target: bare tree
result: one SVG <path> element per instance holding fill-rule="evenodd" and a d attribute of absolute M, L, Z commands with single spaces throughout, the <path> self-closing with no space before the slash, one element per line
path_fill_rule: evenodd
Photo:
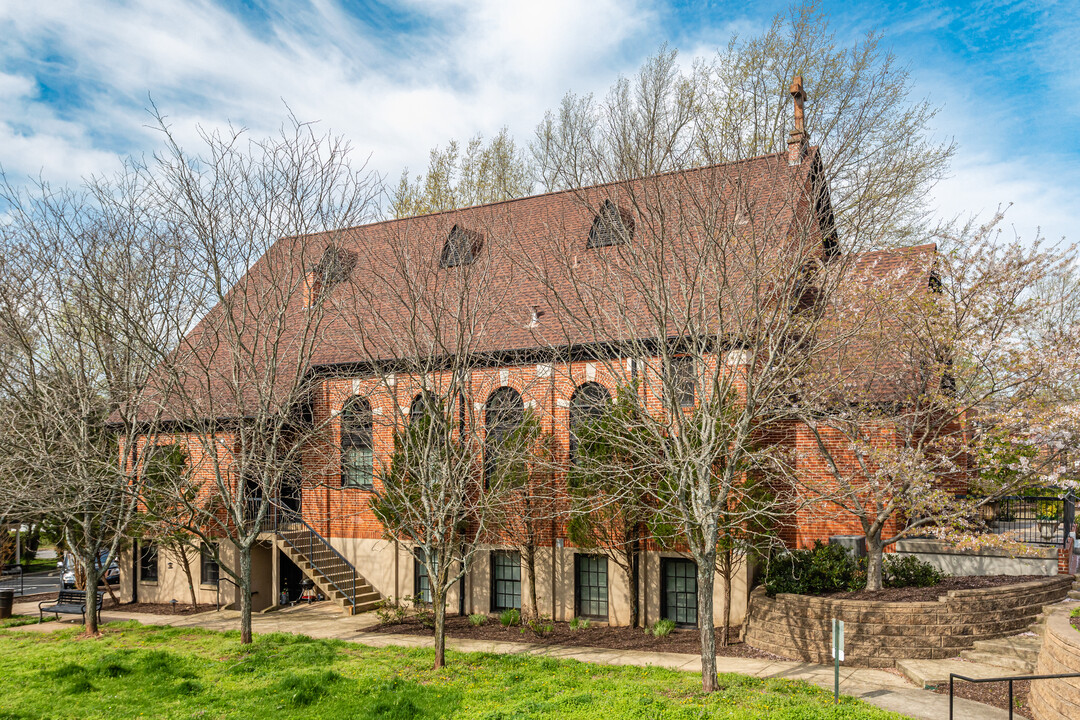
<path fill-rule="evenodd" d="M 501 216 L 495 212 L 472 215 L 467 223 L 448 213 L 378 226 L 357 247 L 360 269 L 337 306 L 349 334 L 360 351 L 358 393 L 395 399 L 377 403 L 392 410 L 376 417 L 376 424 L 394 432 L 394 454 L 374 485 L 374 507 L 388 538 L 414 546 L 428 579 L 435 618 L 436 668 L 445 664 L 445 612 L 448 592 L 467 572 L 507 495 L 504 484 L 484 468 L 495 462 L 500 446 L 491 430 L 492 411 L 481 395 L 497 362 L 497 350 L 504 349 L 509 317 L 502 301 L 513 280 L 497 262 L 508 231 Z M 521 391 L 507 387 L 502 389 L 523 414 Z"/>
<path fill-rule="evenodd" d="M 176 251 L 174 226 L 152 210 L 148 187 L 130 166 L 115 178 L 90 180 L 78 189 L 54 189 L 43 183 L 31 192 L 22 192 L 5 183 L 2 189 L 11 220 L 1 227 L 6 289 L 0 310 L 0 335 L 10 363 L 0 381 L 6 409 L 0 434 L 5 478 L 22 514 L 47 518 L 62 529 L 65 548 L 74 556 L 91 599 L 102 574 L 122 546 L 137 505 L 124 455 L 138 432 L 154 430 L 160 415 L 147 381 L 156 358 L 176 341 L 174 319 L 185 312 L 184 271 L 187 260 Z M 98 616 L 94 602 L 87 602 L 87 632 L 97 633 Z"/>
<path fill-rule="evenodd" d="M 567 493 L 570 504 L 567 524 L 569 537 L 577 546 L 597 550 L 612 560 L 625 575 L 630 592 L 629 624 L 635 628 L 640 622 L 640 554 L 648 540 L 670 542 L 670 530 L 657 519 L 647 488 L 652 482 L 639 480 L 630 487 L 625 486 L 625 477 L 632 474 L 640 475 L 649 464 L 648 459 L 639 457 L 635 453 L 651 449 L 647 438 L 633 439 L 620 437 L 625 434 L 637 432 L 639 423 L 634 417 L 643 410 L 637 400 L 639 394 L 635 387 L 622 388 L 613 402 L 602 385 L 594 383 L 576 391 L 571 401 L 570 443 L 570 466 L 567 472 Z"/>
<path fill-rule="evenodd" d="M 620 79 L 603 99 L 567 94 L 557 111 L 551 111 L 539 125 L 531 147 L 542 185 L 551 190 L 633 178 L 710 163 L 741 160 L 784 150 L 791 136 L 789 90 L 793 76 L 802 75 L 813 110 L 806 116 L 806 132 L 821 149 L 824 178 L 829 186 L 837 229 L 849 248 L 903 244 L 922 237 L 928 221 L 927 200 L 931 188 L 945 173 L 955 145 L 932 138 L 932 124 L 938 108 L 915 96 L 909 72 L 885 46 L 882 34 L 870 31 L 860 42 L 848 43 L 835 32 L 817 2 L 794 3 L 788 11 L 776 15 L 767 29 L 758 35 L 736 35 L 713 57 L 680 71 L 674 51 L 663 47 L 634 77 Z M 603 164 L 588 161 L 602 156 Z"/>
<path fill-rule="evenodd" d="M 211 307 L 161 363 L 153 378 L 166 416 L 177 423 L 176 440 L 184 443 L 202 491 L 193 497 L 178 488 L 172 494 L 179 511 L 165 515 L 206 544 L 239 591 L 242 643 L 251 642 L 251 552 L 261 533 L 269 529 L 275 507 L 304 483 L 304 449 L 322 430 L 308 410 L 317 381 L 312 368 L 319 352 L 326 347 L 327 298 L 355 267 L 356 257 L 342 248 L 347 229 L 370 218 L 380 188 L 375 176 L 351 165 L 349 144 L 290 117 L 277 136 L 257 141 L 240 131 L 201 133 L 201 148 L 193 153 L 181 146 L 163 120 L 159 119 L 166 146 L 147 170 L 161 208 L 181 228 L 199 288 Z"/>
<path fill-rule="evenodd" d="M 787 153 L 747 163 L 716 166 L 585 189 L 576 195 L 593 224 L 584 248 L 581 233 L 553 227 L 552 250 L 529 265 L 550 291 L 547 299 L 567 341 L 597 347 L 596 364 L 622 388 L 635 388 L 643 412 L 632 415 L 632 427 L 610 435 L 610 441 L 628 443 L 618 451 L 638 460 L 615 484 L 650 498 L 655 516 L 671 527 L 698 567 L 697 604 L 705 691 L 716 690 L 713 596 L 715 572 L 724 543 L 753 527 L 766 527 L 781 521 L 788 498 L 785 457 L 766 438 L 783 419 L 783 410 L 817 344 L 839 340 L 820 336 L 818 303 L 831 292 L 835 276 L 822 268 L 843 266 L 849 259 L 836 251 L 828 219 L 811 209 L 826 207 L 813 156 L 790 166 Z M 773 503 L 748 502 L 747 475 L 772 477 Z M 593 166 L 604 167 L 609 155 L 592 157 Z"/>

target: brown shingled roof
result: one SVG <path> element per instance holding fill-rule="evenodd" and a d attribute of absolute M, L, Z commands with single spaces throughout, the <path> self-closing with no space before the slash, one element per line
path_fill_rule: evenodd
<path fill-rule="evenodd" d="M 652 211 L 651 198 L 665 197 L 673 202 L 715 202 L 723 214 L 734 214 L 736 193 L 744 194 L 750 218 L 726 217 L 740 233 L 769 233 L 780 244 L 799 222 L 811 222 L 823 236 L 831 219 L 816 217 L 824 205 L 815 202 L 815 168 L 821 169 L 815 149 L 807 160 L 792 168 L 785 152 L 634 181 L 552 193 L 294 238 L 283 238 L 251 268 L 231 296 L 243 293 L 246 300 L 272 310 L 275 303 L 287 298 L 283 330 L 273 351 L 254 329 L 245 341 L 265 353 L 277 352 L 283 377 L 273 380 L 285 401 L 296 372 L 398 357 L 403 347 L 386 333 L 394 324 L 418 321 L 404 312 L 408 303 L 394 293 L 395 258 L 408 251 L 433 279 L 431 292 L 455 297 L 460 279 L 480 270 L 493 273 L 491 291 L 498 293 L 499 305 L 486 319 L 469 352 L 493 352 L 593 342 L 594 337 L 573 337 L 572 323 L 564 323 L 544 301 L 551 290 L 544 283 L 560 282 L 558 272 L 545 276 L 523 270 L 513 259 L 519 253 L 536 259 L 578 248 L 575 260 L 587 269 L 603 253 L 618 253 L 618 247 L 585 248 L 596 206 L 612 197 L 631 222 Z M 239 388 L 235 378 L 267 371 L 258 365 L 258 352 L 238 364 L 229 349 L 215 339 L 215 330 L 226 322 L 225 310 L 219 304 L 192 330 L 177 350 L 191 397 L 204 396 L 198 407 L 172 413 L 222 417 L 244 416 L 246 403 L 257 402 L 258 388 Z M 329 246 L 355 259 L 350 279 L 329 291 L 324 307 L 327 314 L 315 350 L 307 358 L 303 336 L 306 293 L 270 288 L 275 283 L 300 288 L 306 273 L 317 264 Z M 475 268 L 438 268 L 444 243 L 455 225 L 471 234 L 478 257 Z M 859 262 L 884 269 L 903 262 L 903 255 L 869 254 Z M 546 313 L 539 329 L 529 320 L 536 306 Z M 307 367 L 299 368 L 287 358 L 306 358 Z M 559 330 L 544 337 L 544 324 Z M 438 324 L 430 317 L 418 319 L 421 323 Z"/>

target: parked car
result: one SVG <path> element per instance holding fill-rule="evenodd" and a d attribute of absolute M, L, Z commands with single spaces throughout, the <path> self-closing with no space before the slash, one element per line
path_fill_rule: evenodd
<path fill-rule="evenodd" d="M 65 554 L 64 558 L 58 562 L 57 567 L 62 570 L 61 579 L 62 585 L 62 589 L 72 589 L 76 587 L 75 561 L 71 555 Z M 99 581 L 99 585 L 105 584 L 114 585 L 119 583 L 119 567 L 115 559 L 108 566 L 103 573 Z M 107 555 L 102 553 L 98 560 L 99 567 Z"/>

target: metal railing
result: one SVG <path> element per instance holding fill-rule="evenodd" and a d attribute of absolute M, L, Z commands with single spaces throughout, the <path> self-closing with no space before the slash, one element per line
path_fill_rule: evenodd
<path fill-rule="evenodd" d="M 954 680 L 962 680 L 973 683 L 1008 682 L 1008 692 L 1009 716 L 1010 720 L 1014 717 L 1014 681 L 1028 681 L 1054 679 L 1075 678 L 1080 677 L 1080 673 L 1041 675 L 1009 676 L 989 678 L 973 678 L 953 673 L 949 675 L 949 720 L 953 720 Z"/>
<path fill-rule="evenodd" d="M 987 505 L 984 514 L 989 529 L 994 533 L 1010 535 L 1020 542 L 1033 545 L 1064 546 L 1075 527 L 1075 498 L 1070 494 L 1065 497 L 1035 496 L 1028 497 L 1022 496 L 1004 497 Z"/>
<path fill-rule="evenodd" d="M 343 595 L 354 611 L 356 607 L 357 570 L 348 560 L 296 512 L 279 509 L 275 516 L 275 533 L 279 537 L 310 563 L 313 570 L 323 577 L 328 584 Z"/>

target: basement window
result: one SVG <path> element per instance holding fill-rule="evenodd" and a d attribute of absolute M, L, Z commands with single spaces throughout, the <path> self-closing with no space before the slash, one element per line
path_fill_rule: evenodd
<path fill-rule="evenodd" d="M 459 225 L 454 225 L 444 243 L 440 258 L 440 267 L 447 268 L 472 264 L 475 260 L 482 244 L 482 237 L 478 232 L 466 230 Z"/>
<path fill-rule="evenodd" d="M 200 581 L 201 585 L 217 586 L 219 582 L 220 571 L 218 563 L 214 555 L 214 549 L 205 543 L 202 543 L 200 547 Z"/>
<path fill-rule="evenodd" d="M 144 582 L 156 582 L 158 579 L 158 549 L 156 545 L 148 543 L 140 543 L 139 550 L 140 551 L 139 560 L 140 580 Z"/>
<path fill-rule="evenodd" d="M 633 223 L 629 220 L 629 216 L 625 214 L 610 200 L 605 200 L 601 205 L 590 230 L 587 243 L 587 248 L 605 247 L 625 243 L 633 236 Z"/>

